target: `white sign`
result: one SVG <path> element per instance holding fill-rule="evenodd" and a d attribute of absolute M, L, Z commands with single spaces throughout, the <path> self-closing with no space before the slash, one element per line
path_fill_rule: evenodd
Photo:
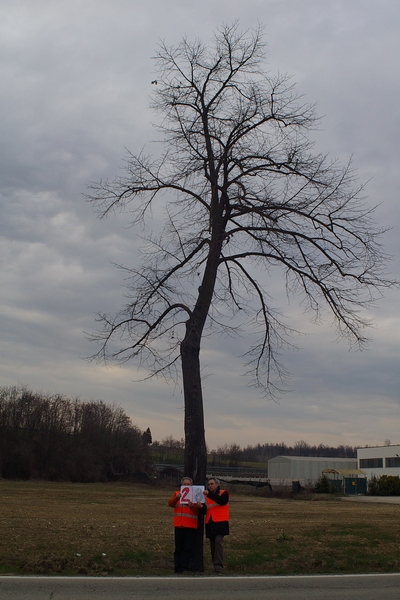
<path fill-rule="evenodd" d="M 180 491 L 181 495 L 180 499 L 180 503 L 184 504 L 190 502 L 194 503 L 199 502 L 204 503 L 205 499 L 203 493 L 206 487 L 198 485 L 194 485 L 192 486 L 181 486 Z"/>

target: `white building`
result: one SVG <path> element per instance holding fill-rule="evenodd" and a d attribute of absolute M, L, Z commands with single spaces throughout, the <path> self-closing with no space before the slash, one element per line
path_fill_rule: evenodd
<path fill-rule="evenodd" d="M 317 457 L 279 456 L 268 461 L 268 477 L 272 486 L 276 485 L 291 486 L 293 481 L 298 481 L 303 486 L 313 484 L 320 479 L 324 470 L 329 469 L 346 469 L 354 471 L 357 470 L 357 459 L 343 458 Z"/>
<path fill-rule="evenodd" d="M 400 445 L 392 445 L 390 446 L 382 446 L 361 448 L 357 449 L 357 456 L 358 468 L 363 470 L 367 475 L 368 480 L 383 475 L 387 475 L 400 476 Z"/>

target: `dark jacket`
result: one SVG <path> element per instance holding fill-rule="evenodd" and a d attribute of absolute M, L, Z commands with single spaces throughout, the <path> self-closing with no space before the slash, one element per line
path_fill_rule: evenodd
<path fill-rule="evenodd" d="M 207 538 L 211 538 L 220 535 L 224 536 L 229 534 L 229 521 L 221 521 L 215 522 L 212 520 L 212 516 L 210 516 L 209 520 L 205 527 L 206 535 Z M 221 495 L 220 490 L 219 486 L 215 492 L 209 492 L 207 498 L 218 504 L 222 506 L 228 504 L 229 500 L 229 494 L 227 491 L 223 491 Z"/>

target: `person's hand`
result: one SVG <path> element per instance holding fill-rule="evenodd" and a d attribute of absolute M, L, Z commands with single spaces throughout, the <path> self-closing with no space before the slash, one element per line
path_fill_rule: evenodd
<path fill-rule="evenodd" d="M 208 492 L 209 494 L 208 490 L 204 490 L 203 493 L 203 494 L 205 497 L 208 496 Z"/>

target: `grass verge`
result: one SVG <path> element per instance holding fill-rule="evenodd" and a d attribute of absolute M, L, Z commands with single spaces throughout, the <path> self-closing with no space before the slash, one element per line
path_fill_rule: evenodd
<path fill-rule="evenodd" d="M 167 500 L 173 490 L 138 484 L 81 484 L 38 482 L 17 482 L 0 480 L 0 491 L 2 509 L 0 517 L 0 574 L 91 575 L 139 575 L 146 576 L 171 574 L 173 549 L 172 510 L 167 505 Z M 231 575 L 256 574 L 300 574 L 390 572 L 400 571 L 400 505 L 355 503 L 310 496 L 305 499 L 281 499 L 231 494 L 231 535 L 225 538 L 226 573 Z M 208 543 L 205 539 L 205 559 L 206 573 L 211 571 Z"/>

